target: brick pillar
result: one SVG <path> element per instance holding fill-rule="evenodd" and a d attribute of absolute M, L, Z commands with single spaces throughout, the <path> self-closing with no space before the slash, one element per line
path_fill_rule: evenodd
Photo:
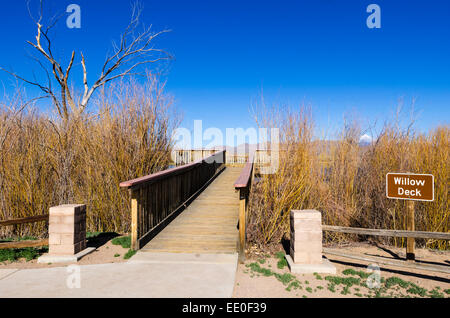
<path fill-rule="evenodd" d="M 291 232 L 290 247 L 290 255 L 295 264 L 322 264 L 322 235 L 321 216 L 321 212 L 314 210 L 292 210 L 290 217 Z"/>
<path fill-rule="evenodd" d="M 78 253 L 86 248 L 86 205 L 82 204 L 66 204 L 50 208 L 49 219 L 49 254 L 58 255 L 73 255 Z"/>

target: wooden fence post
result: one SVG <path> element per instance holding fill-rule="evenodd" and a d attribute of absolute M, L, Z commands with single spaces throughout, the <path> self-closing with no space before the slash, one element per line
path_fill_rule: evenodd
<path fill-rule="evenodd" d="M 410 231 L 414 231 L 415 229 L 415 224 L 414 220 L 415 212 L 414 210 L 415 202 L 411 200 L 407 200 L 407 209 L 406 220 L 407 230 Z M 414 261 L 415 259 L 415 255 L 414 251 L 415 245 L 415 240 L 412 236 L 407 238 L 406 251 L 406 259 L 409 260 Z"/>

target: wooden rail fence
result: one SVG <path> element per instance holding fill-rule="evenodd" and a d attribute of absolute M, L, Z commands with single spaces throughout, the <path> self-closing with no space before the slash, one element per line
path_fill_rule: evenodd
<path fill-rule="evenodd" d="M 444 240 L 450 240 L 450 233 L 440 232 L 411 231 L 403 230 L 372 229 L 368 228 L 364 228 L 346 227 L 338 226 L 322 225 L 322 230 L 326 231 L 351 234 L 394 237 L 429 239 Z M 410 261 L 406 262 L 401 260 L 390 260 L 377 257 L 363 256 L 347 253 L 336 251 L 328 248 L 324 248 L 323 251 L 328 254 L 366 261 L 375 262 L 382 264 L 391 265 L 422 270 L 428 270 L 450 274 L 450 266 L 440 265 L 435 265 L 416 263 Z M 407 245 L 406 255 L 408 254 L 409 250 Z"/>
<path fill-rule="evenodd" d="M 16 248 L 33 247 L 37 247 L 41 246 L 48 245 L 48 238 L 45 239 L 35 240 L 13 241 L 11 242 L 4 242 L 0 243 L 0 249 Z M 11 226 L 21 224 L 32 223 L 42 221 L 48 222 L 49 218 L 49 214 L 44 214 L 46 215 L 41 215 L 22 218 L 7 220 L 0 221 L 0 226 Z"/>
<path fill-rule="evenodd" d="M 186 207 L 186 205 L 218 175 L 225 167 L 225 151 L 219 151 L 197 161 L 146 176 L 120 183 L 120 187 L 125 187 L 129 189 L 131 196 L 131 238 L 132 248 L 136 250 L 141 248 Z"/>
<path fill-rule="evenodd" d="M 249 197 L 254 171 L 254 165 L 253 154 L 251 154 L 248 159 L 246 164 L 241 173 L 239 177 L 236 181 L 234 185 L 235 189 L 239 192 L 239 198 L 240 202 L 239 209 L 239 221 L 238 225 L 239 229 L 239 258 L 242 263 L 245 259 L 245 252 L 246 230 L 246 220 L 248 212 Z"/>
<path fill-rule="evenodd" d="M 323 231 L 327 231 L 344 233 L 353 234 L 366 235 L 381 236 L 396 237 L 429 239 L 444 240 L 450 240 L 450 233 L 440 232 L 413 231 L 399 230 L 373 229 L 367 228 L 345 227 L 337 226 L 323 225 L 322 228 Z"/>

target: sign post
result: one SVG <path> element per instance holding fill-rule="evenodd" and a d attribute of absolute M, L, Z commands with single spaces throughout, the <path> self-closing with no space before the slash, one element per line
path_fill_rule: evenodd
<path fill-rule="evenodd" d="M 414 220 L 415 212 L 415 201 L 434 201 L 434 176 L 430 174 L 420 174 L 388 173 L 386 176 L 386 197 L 393 199 L 400 199 L 407 200 L 406 222 L 406 230 L 411 231 L 415 231 L 415 224 Z M 415 239 L 408 237 L 406 247 L 406 260 L 415 260 L 415 255 L 414 251 L 415 243 Z"/>
<path fill-rule="evenodd" d="M 415 229 L 415 224 L 414 220 L 415 212 L 414 208 L 415 202 L 411 200 L 410 199 L 407 203 L 406 225 L 408 231 L 414 231 Z M 406 254 L 406 259 L 414 261 L 415 259 L 415 255 L 414 251 L 415 245 L 415 239 L 411 237 L 407 237 Z"/>

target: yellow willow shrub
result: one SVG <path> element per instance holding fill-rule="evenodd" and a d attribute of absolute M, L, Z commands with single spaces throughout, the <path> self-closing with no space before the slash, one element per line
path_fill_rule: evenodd
<path fill-rule="evenodd" d="M 438 127 L 427 135 L 419 135 L 414 144 L 414 149 L 411 153 L 411 166 L 410 170 L 419 173 L 429 173 L 434 175 L 435 190 L 435 200 L 432 202 L 416 202 L 416 229 L 426 231 L 448 232 L 449 228 L 450 208 L 448 198 L 449 193 L 450 171 L 450 129 L 447 127 Z M 434 247 L 449 248 L 448 241 L 426 240 L 425 245 Z"/>
<path fill-rule="evenodd" d="M 447 232 L 449 228 L 448 186 L 450 173 L 448 163 L 450 159 L 449 154 L 449 127 L 439 127 L 431 131 L 426 135 L 417 135 L 410 130 L 403 131 L 388 125 L 374 144 L 363 154 L 360 174 L 357 179 L 359 196 L 359 213 L 352 221 L 353 226 L 394 229 L 406 229 L 406 201 L 400 200 L 387 199 L 385 193 L 385 175 L 389 172 L 429 173 L 435 175 L 435 200 L 431 202 L 415 202 L 415 230 Z M 419 245 L 425 244 L 430 247 L 448 248 L 447 242 L 431 240 L 417 240 Z M 405 243 L 403 239 L 384 239 L 383 241 L 393 242 L 397 245 Z"/>
<path fill-rule="evenodd" d="M 329 154 L 325 164 L 327 168 L 327 173 L 318 178 L 324 185 L 321 187 L 328 190 L 322 194 L 327 196 L 326 205 L 327 212 L 324 216 L 324 223 L 333 224 L 338 221 L 347 225 L 356 208 L 355 183 L 355 179 L 360 161 L 359 153 L 360 149 L 359 143 L 360 131 L 356 124 L 345 124 L 344 128 L 341 133 L 338 140 L 328 142 Z"/>
<path fill-rule="evenodd" d="M 386 188 L 385 180 L 387 172 L 407 172 L 409 168 L 411 141 L 415 138 L 408 132 L 404 132 L 388 124 L 374 143 L 362 150 L 360 167 L 356 180 L 357 185 L 358 205 L 359 213 L 352 218 L 350 226 L 360 227 L 392 229 L 405 229 L 406 224 L 404 219 L 405 211 L 405 202 L 400 200 L 394 200 L 386 198 L 385 190 Z M 389 241 L 389 238 L 382 240 Z"/>
<path fill-rule="evenodd" d="M 47 123 L 37 112 L 33 111 L 27 113 L 23 112 L 14 115 L 2 106 L 0 118 L 2 122 L 0 134 L 4 137 L 0 152 L 0 218 L 4 220 L 48 213 L 49 206 L 57 203 L 54 190 L 55 182 L 53 167 L 49 163 L 49 157 L 46 149 L 46 140 L 48 128 Z M 0 234 L 9 234 L 14 231 L 17 235 L 33 235 L 45 231 L 45 222 L 37 223 L 13 227 L 2 227 Z"/>
<path fill-rule="evenodd" d="M 357 211 L 357 202 L 355 184 L 356 176 L 358 172 L 360 161 L 360 152 L 359 139 L 361 131 L 357 123 L 353 122 L 345 122 L 343 129 L 339 134 L 337 140 L 331 140 L 327 141 L 319 140 L 314 141 L 317 148 L 313 162 L 313 169 L 311 172 L 316 183 L 314 192 L 318 199 L 319 204 L 312 207 L 322 211 L 323 224 L 334 225 L 349 226 L 353 216 Z M 340 233 L 324 232 L 324 238 L 338 242 L 346 240 L 346 236 Z"/>
<path fill-rule="evenodd" d="M 143 86 L 135 83 L 119 83 L 107 90 L 103 90 L 98 101 L 99 116 L 94 120 L 83 122 L 84 128 L 80 134 L 80 139 L 86 147 L 80 148 L 81 158 L 79 168 L 75 175 L 79 178 L 80 186 L 75 194 L 78 201 L 87 203 L 89 208 L 88 219 L 88 228 L 92 230 L 125 232 L 129 230 L 130 220 L 130 200 L 126 191 L 118 186 L 120 182 L 162 170 L 167 168 L 170 162 L 171 141 L 170 137 L 174 128 L 178 125 L 178 117 L 172 110 L 172 99 L 163 94 L 163 87 L 155 79 Z"/>
<path fill-rule="evenodd" d="M 279 242 L 283 236 L 289 237 L 289 211 L 293 209 L 316 209 L 321 210 L 324 224 L 345 226 L 390 229 L 406 229 L 406 204 L 404 200 L 386 199 L 385 182 L 386 172 L 432 173 L 435 177 L 435 202 L 416 202 L 416 210 L 415 221 L 417 230 L 449 232 L 449 210 L 448 195 L 449 175 L 449 143 L 450 131 L 448 126 L 439 127 L 424 135 L 416 134 L 410 125 L 406 130 L 394 124 L 386 124 L 379 136 L 370 145 L 359 145 L 361 130 L 355 122 L 345 125 L 336 141 L 311 140 L 312 126 L 309 116 L 304 116 L 304 110 L 295 112 L 277 109 L 274 114 L 267 112 L 258 120 L 270 127 L 280 127 L 280 167 L 276 174 L 263 176 L 254 182 L 251 196 L 248 240 L 259 245 Z M 327 241 L 341 242 L 347 240 L 368 239 L 365 237 L 333 233 L 327 233 L 324 237 Z M 417 240 L 418 246 L 425 245 L 429 247 L 448 248 L 448 243 L 444 241 L 424 240 Z M 371 237 L 371 239 L 398 245 L 404 244 L 404 240 L 379 237 Z M 267 117 L 278 119 L 271 122 Z"/>
<path fill-rule="evenodd" d="M 118 186 L 120 182 L 155 172 L 167 168 L 170 161 L 171 140 L 172 130 L 179 124 L 179 118 L 172 106 L 172 99 L 164 93 L 164 86 L 159 83 L 156 78 L 151 78 L 147 83 L 139 84 L 132 80 L 120 82 L 101 91 L 97 99 L 92 103 L 90 112 L 81 114 L 73 112 L 67 120 L 26 108 L 19 112 L 10 111 L 8 105 L 2 105 L 0 112 L 0 137 L 3 141 L 0 155 L 1 219 L 8 219 L 48 213 L 49 206 L 67 203 L 87 203 L 87 231 L 114 231 L 123 233 L 129 231 L 130 222 L 129 207 L 130 201 L 128 192 Z M 0 235 L 27 235 L 46 236 L 45 223 L 35 224 L 3 228 Z"/>
<path fill-rule="evenodd" d="M 291 209 L 300 209 L 308 207 L 312 189 L 311 170 L 311 161 L 312 147 L 311 140 L 312 124 L 310 120 L 310 114 L 306 109 L 296 114 L 288 109 L 283 109 L 284 118 L 275 113 L 279 110 L 263 111 L 268 116 L 263 118 L 260 123 L 262 127 L 276 127 L 280 129 L 280 142 L 279 165 L 276 174 L 261 176 L 259 181 L 254 183 L 251 196 L 248 229 L 248 240 L 260 244 L 264 244 L 275 241 L 280 241 L 283 236 L 289 232 L 289 218 Z"/>

